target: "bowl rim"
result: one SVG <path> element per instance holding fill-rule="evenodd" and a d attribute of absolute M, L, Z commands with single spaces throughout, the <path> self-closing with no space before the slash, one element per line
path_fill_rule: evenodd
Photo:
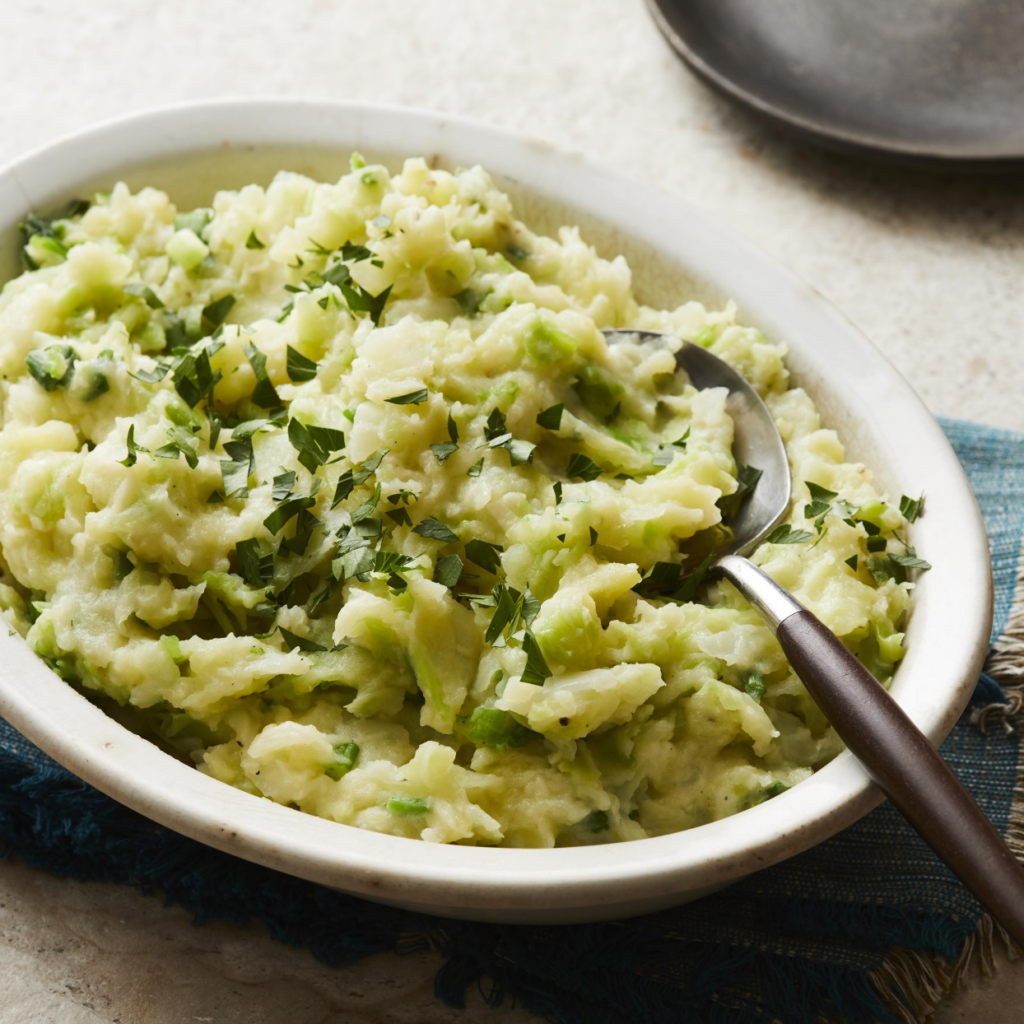
<path fill-rule="evenodd" d="M 79 183 L 128 165 L 176 156 L 183 160 L 226 147 L 323 145 L 321 132 L 333 133 L 329 148 L 479 155 L 479 163 L 543 196 L 579 207 L 683 265 L 736 299 L 745 320 L 787 340 L 807 379 L 841 380 L 852 412 L 866 423 L 899 477 L 921 481 L 929 500 L 928 512 L 913 528 L 920 548 L 934 551 L 945 535 L 958 538 L 919 586 L 908 630 L 908 650 L 892 692 L 934 744 L 947 735 L 971 695 L 988 646 L 992 609 L 992 580 L 985 527 L 961 467 L 936 421 L 886 358 L 826 300 L 752 244 L 685 201 L 543 143 L 445 114 L 393 106 L 257 97 L 175 104 L 109 119 L 33 150 L 0 168 L 0 231 L 7 231 L 26 212 L 68 196 Z M 881 795 L 848 750 L 792 791 L 735 816 L 680 833 L 608 846 L 527 850 L 438 845 L 375 833 L 306 815 L 208 778 L 115 722 L 53 673 L 12 632 L 0 638 L 0 715 L 62 764 L 96 788 L 162 824 L 234 855 L 373 899 L 463 916 L 511 917 L 556 913 L 560 920 L 620 913 L 645 901 L 682 902 L 688 892 L 718 886 L 793 855 L 832 835 L 881 802 Z M 913 674 L 939 677 L 933 688 L 906 685 Z"/>

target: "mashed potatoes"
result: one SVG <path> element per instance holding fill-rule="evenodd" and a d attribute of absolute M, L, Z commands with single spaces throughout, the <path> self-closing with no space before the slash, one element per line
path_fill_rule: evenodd
<path fill-rule="evenodd" d="M 542 846 L 634 839 L 689 828 L 747 808 L 803 780 L 841 748 L 765 625 L 727 583 L 693 588 L 683 578 L 750 478 L 731 456 L 732 428 L 721 390 L 697 391 L 676 373 L 672 348 L 606 342 L 604 327 L 662 330 L 705 346 L 737 367 L 765 397 L 783 433 L 794 471 L 793 516 L 755 560 L 844 639 L 881 679 L 899 658 L 913 556 L 897 538 L 905 517 L 875 491 L 865 467 L 850 462 L 802 389 L 789 389 L 782 349 L 724 312 L 691 302 L 668 312 L 637 305 L 624 259 L 603 260 L 568 227 L 554 239 L 531 233 L 480 167 L 450 175 L 409 159 L 397 177 L 354 156 L 352 172 L 333 185 L 282 172 L 270 187 L 218 193 L 212 209 L 178 213 L 165 193 L 117 187 L 61 220 L 28 220 L 25 272 L 0 295 L 0 603 L 34 650 L 65 678 L 222 782 L 338 822 L 433 842 Z"/>

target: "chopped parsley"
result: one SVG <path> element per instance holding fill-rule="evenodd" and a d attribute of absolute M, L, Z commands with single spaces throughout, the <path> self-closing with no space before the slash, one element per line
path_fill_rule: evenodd
<path fill-rule="evenodd" d="M 123 289 L 125 293 L 141 299 L 153 310 L 164 309 L 164 304 L 150 287 L 141 283 L 133 283 L 124 284 Z"/>
<path fill-rule="evenodd" d="M 439 464 L 443 465 L 445 461 L 459 449 L 459 445 L 454 441 L 436 443 L 429 446 Z"/>
<path fill-rule="evenodd" d="M 310 508 L 315 504 L 315 496 L 311 494 L 307 496 L 297 496 L 289 498 L 278 505 L 264 520 L 264 525 L 271 533 L 276 535 L 292 518 L 298 515 L 300 511 Z"/>
<path fill-rule="evenodd" d="M 167 442 L 152 453 L 155 458 L 175 459 L 182 455 L 190 469 L 195 469 L 198 464 L 198 454 L 196 448 L 192 445 L 193 435 L 183 427 L 173 424 L 166 432 Z"/>
<path fill-rule="evenodd" d="M 550 677 L 552 673 L 545 660 L 538 644 L 532 632 L 527 630 L 523 638 L 522 647 L 527 655 L 527 663 L 523 671 L 521 678 L 523 682 L 535 685 L 543 685 L 546 679 Z"/>
<path fill-rule="evenodd" d="M 456 543 L 460 538 L 450 527 L 434 516 L 430 516 L 413 527 L 413 532 L 423 537 L 437 540 L 447 543 Z"/>
<path fill-rule="evenodd" d="M 309 639 L 296 634 L 279 625 L 278 629 L 288 646 L 289 650 L 297 648 L 301 651 L 309 653 L 314 652 L 323 652 L 327 650 L 324 646 Z"/>
<path fill-rule="evenodd" d="M 355 487 L 365 482 L 377 469 L 388 450 L 380 449 L 372 454 L 360 467 L 347 470 L 339 478 L 331 507 L 333 509 L 350 495 Z"/>
<path fill-rule="evenodd" d="M 504 550 L 502 546 L 475 538 L 466 543 L 465 550 L 466 556 L 471 562 L 492 573 L 496 573 L 500 566 L 500 553 Z"/>
<path fill-rule="evenodd" d="M 761 469 L 737 463 L 737 489 L 733 494 L 720 497 L 716 503 L 724 520 L 730 519 L 738 513 L 744 502 L 753 491 L 763 473 Z"/>
<path fill-rule="evenodd" d="M 316 377 L 317 371 L 317 363 L 303 355 L 290 345 L 286 346 L 287 357 L 286 367 L 289 378 L 296 383 L 308 382 Z"/>
<path fill-rule="evenodd" d="M 136 464 L 137 460 L 137 453 L 141 452 L 149 454 L 149 449 L 136 444 L 134 437 L 134 424 L 130 424 L 128 430 L 126 440 L 128 454 L 124 460 L 119 460 L 123 466 L 130 468 Z"/>
<path fill-rule="evenodd" d="M 924 497 L 923 495 L 916 499 L 912 499 L 903 494 L 900 499 L 899 508 L 900 512 L 909 523 L 915 522 L 921 514 Z"/>
<path fill-rule="evenodd" d="M 658 451 L 654 456 L 653 461 L 653 465 L 657 467 L 664 467 L 671 464 L 677 454 L 685 452 L 690 433 L 690 428 L 687 428 L 683 435 L 675 441 L 661 445 Z M 739 474 L 739 465 L 737 468 Z"/>
<path fill-rule="evenodd" d="M 252 342 L 247 342 L 243 349 L 255 375 L 257 383 L 252 394 L 253 403 L 265 409 L 273 409 L 281 406 L 282 402 L 266 370 L 267 357 L 258 350 Z"/>
<path fill-rule="evenodd" d="M 248 493 L 248 478 L 255 470 L 255 459 L 251 435 L 244 435 L 240 438 L 234 438 L 224 444 L 225 453 L 229 456 L 230 461 L 224 460 L 220 462 L 223 484 L 223 497 L 246 497 Z"/>
<path fill-rule="evenodd" d="M 559 430 L 564 409 L 563 403 L 559 403 L 544 410 L 537 415 L 536 420 L 537 425 L 549 430 L 555 431 Z"/>
<path fill-rule="evenodd" d="M 425 387 L 405 394 L 385 399 L 386 402 L 391 404 L 402 405 L 412 404 L 416 405 L 421 404 L 427 400 L 428 396 L 428 389 Z"/>
<path fill-rule="evenodd" d="M 273 554 L 269 552 L 264 553 L 257 538 L 252 537 L 247 541 L 240 541 L 234 548 L 234 556 L 239 565 L 239 571 L 246 583 L 251 587 L 264 587 L 273 577 Z"/>
<path fill-rule="evenodd" d="M 597 479 L 603 472 L 600 466 L 587 456 L 580 453 L 573 453 L 569 460 L 566 473 L 570 479 L 578 478 L 588 482 Z"/>
<path fill-rule="evenodd" d="M 803 543 L 813 539 L 813 534 L 809 531 L 802 529 L 795 529 L 787 524 L 782 524 L 768 534 L 764 542 L 770 544 L 790 544 Z"/>
<path fill-rule="evenodd" d="M 462 575 L 464 564 L 461 558 L 455 554 L 450 554 L 439 559 L 436 564 L 433 576 L 434 581 L 450 589 L 455 587 Z"/>
<path fill-rule="evenodd" d="M 202 325 L 211 332 L 222 325 L 236 302 L 235 297 L 229 293 L 217 300 L 205 306 L 202 310 Z"/>
<path fill-rule="evenodd" d="M 345 449 L 345 435 L 341 430 L 310 424 L 305 424 L 295 418 L 290 418 L 288 422 L 288 438 L 298 455 L 298 461 L 311 473 L 315 473 L 319 467 L 326 464 L 333 453 Z"/>

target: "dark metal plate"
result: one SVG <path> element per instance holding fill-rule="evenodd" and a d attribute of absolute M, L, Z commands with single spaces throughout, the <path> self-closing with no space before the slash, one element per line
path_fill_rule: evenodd
<path fill-rule="evenodd" d="M 1019 0 L 646 0 L 656 22 L 673 47 L 700 76 L 725 93 L 789 129 L 834 147 L 917 162 L 953 162 L 971 166 L 1024 167 L 1024 3 Z"/>

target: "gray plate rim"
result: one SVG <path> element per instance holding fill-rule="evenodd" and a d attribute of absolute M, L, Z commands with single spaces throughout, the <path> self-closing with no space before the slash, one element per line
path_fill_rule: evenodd
<path fill-rule="evenodd" d="M 700 78 L 720 92 L 790 133 L 834 150 L 921 166 L 941 165 L 951 169 L 1008 171 L 1024 169 L 1024 152 L 1012 152 L 962 148 L 956 149 L 921 143 L 902 145 L 896 140 L 840 128 L 826 121 L 814 120 L 767 101 L 756 93 L 742 87 L 703 58 L 677 31 L 663 8 L 670 5 L 671 0 L 644 0 L 649 13 L 660 31 L 675 52 Z"/>

